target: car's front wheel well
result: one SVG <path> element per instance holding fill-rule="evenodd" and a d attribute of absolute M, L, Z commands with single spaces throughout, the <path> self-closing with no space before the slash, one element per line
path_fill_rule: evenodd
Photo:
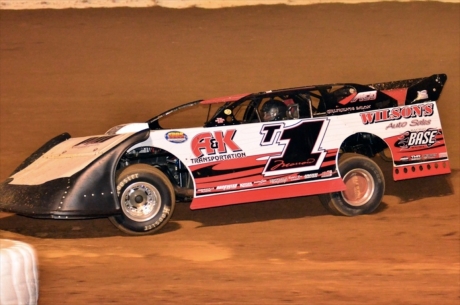
<path fill-rule="evenodd" d="M 120 159 L 117 165 L 117 173 L 124 169 L 124 168 L 134 164 L 146 164 L 156 168 L 166 175 L 166 176 L 170 181 L 175 191 L 177 199 L 188 200 L 193 196 L 194 182 L 187 167 L 183 163 L 181 160 L 171 153 L 165 150 L 154 147 L 147 146 L 143 147 L 136 147 L 138 148 L 128 150 Z"/>

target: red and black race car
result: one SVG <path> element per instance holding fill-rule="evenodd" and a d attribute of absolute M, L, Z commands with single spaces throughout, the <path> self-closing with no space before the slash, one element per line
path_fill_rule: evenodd
<path fill-rule="evenodd" d="M 112 128 L 102 135 L 74 138 L 65 133 L 53 138 L 22 163 L 0 187 L 0 210 L 38 218 L 72 219 L 107 217 L 123 231 L 132 234 L 148 234 L 161 229 L 170 219 L 177 201 L 191 202 L 190 209 L 197 209 L 298 196 L 319 195 L 323 205 L 334 214 L 352 216 L 372 212 L 378 207 L 385 192 L 384 177 L 380 168 L 371 158 L 379 153 L 393 161 L 393 180 L 401 180 L 450 173 L 450 169 L 444 136 L 436 103 L 447 79 L 446 74 L 437 74 L 429 77 L 364 85 L 350 83 L 299 87 L 196 101 L 182 105 L 144 122 L 121 125 Z"/>

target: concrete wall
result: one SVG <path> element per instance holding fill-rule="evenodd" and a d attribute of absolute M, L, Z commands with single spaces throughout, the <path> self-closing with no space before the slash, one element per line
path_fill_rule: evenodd
<path fill-rule="evenodd" d="M 50 8 L 54 9 L 75 8 L 120 7 L 147 7 L 158 6 L 172 8 L 186 8 L 190 7 L 211 8 L 216 8 L 240 6 L 259 5 L 271 5 L 275 4 L 300 5 L 327 3 L 346 3 L 351 4 L 356 3 L 394 1 L 392 0 L 0 0 L 0 9 L 39 9 Z M 441 0 L 438 2 L 443 2 L 460 3 L 460 0 Z M 413 0 L 400 0 L 400 2 L 409 2 Z M 423 1 L 434 1 L 432 0 L 420 0 Z"/>

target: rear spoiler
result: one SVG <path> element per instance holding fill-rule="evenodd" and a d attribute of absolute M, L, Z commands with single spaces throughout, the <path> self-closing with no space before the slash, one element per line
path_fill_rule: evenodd
<path fill-rule="evenodd" d="M 447 74 L 438 74 L 425 78 L 413 85 L 408 88 L 406 99 L 406 104 L 409 104 L 424 98 L 423 95 L 426 94 L 425 100 L 426 99 L 433 101 L 437 101 L 441 93 L 445 83 L 447 79 Z"/>
<path fill-rule="evenodd" d="M 378 90 L 386 90 L 403 89 L 407 89 L 405 104 L 410 104 L 428 101 L 437 101 L 441 93 L 447 78 L 447 74 L 435 74 L 428 77 L 389 82 L 372 84 L 367 85 Z"/>

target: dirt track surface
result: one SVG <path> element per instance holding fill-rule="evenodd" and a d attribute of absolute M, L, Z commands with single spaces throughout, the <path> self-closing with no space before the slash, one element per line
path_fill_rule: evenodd
<path fill-rule="evenodd" d="M 445 72 L 449 78 L 439 101 L 439 106 L 453 171 L 450 175 L 394 183 L 389 164 L 377 159 L 387 177 L 387 191 L 380 209 L 375 214 L 351 218 L 329 216 L 315 197 L 273 201 L 190 212 L 187 205 L 178 205 L 171 221 L 159 235 L 141 237 L 125 236 L 105 219 L 78 221 L 37 220 L 0 212 L 0 237 L 25 241 L 36 247 L 40 264 L 40 304 L 458 304 L 460 300 L 459 192 L 460 70 L 460 5 L 436 3 L 386 3 L 354 5 L 315 5 L 302 7 L 266 6 L 215 10 L 189 9 L 94 9 L 84 10 L 0 11 L 0 179 L 4 180 L 19 163 L 51 137 L 65 131 L 75 136 L 103 133 L 110 127 L 121 123 L 143 121 L 168 108 L 195 99 L 295 86 L 336 82 L 370 83 L 426 76 Z"/>

